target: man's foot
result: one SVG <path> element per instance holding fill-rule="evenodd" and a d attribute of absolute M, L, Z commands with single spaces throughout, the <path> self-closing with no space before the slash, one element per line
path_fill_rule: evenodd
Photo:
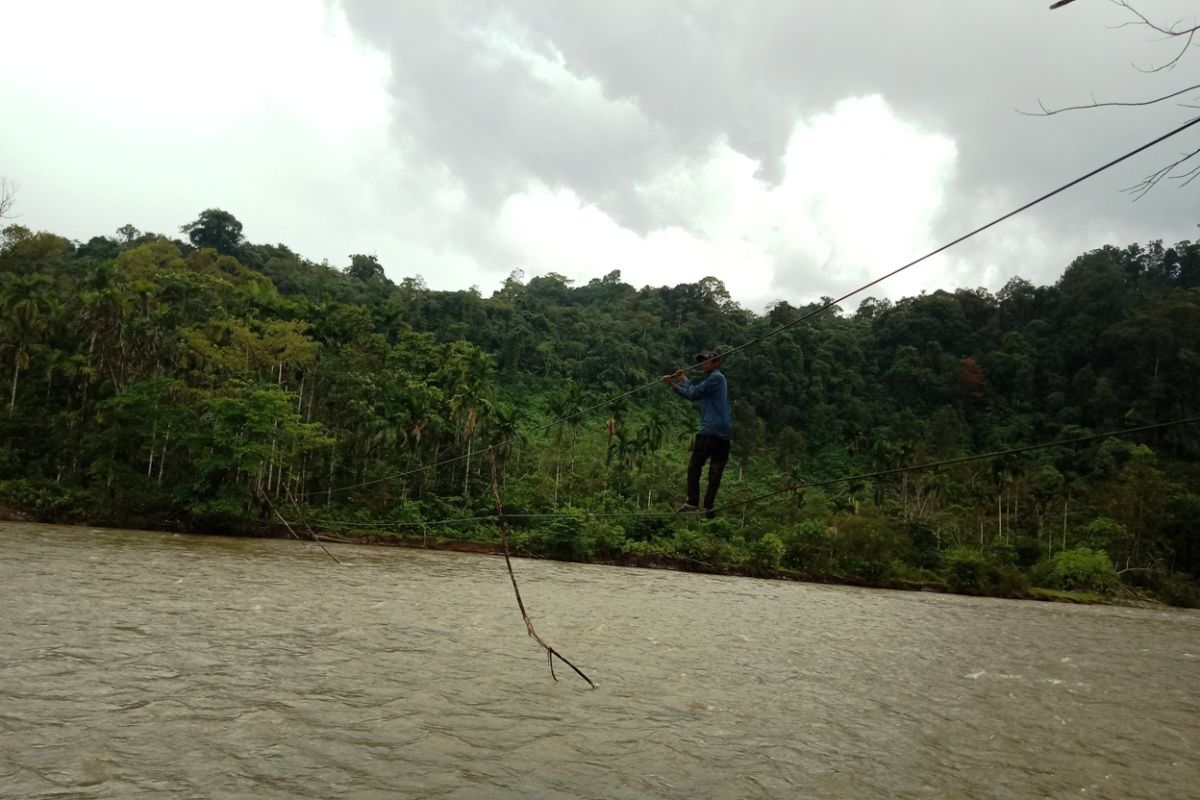
<path fill-rule="evenodd" d="M 705 508 L 704 513 L 705 518 L 710 520 L 715 518 L 715 511 L 712 509 Z"/>
<path fill-rule="evenodd" d="M 676 513 L 684 513 L 695 512 L 699 510 L 698 506 L 686 502 L 676 509 Z"/>

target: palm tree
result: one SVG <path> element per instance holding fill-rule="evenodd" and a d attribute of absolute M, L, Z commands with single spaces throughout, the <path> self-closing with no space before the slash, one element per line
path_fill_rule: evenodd
<path fill-rule="evenodd" d="M 132 305 L 121 276 L 113 262 L 102 262 L 91 270 L 81 285 L 80 302 L 80 324 L 88 336 L 87 366 L 85 370 L 89 375 L 100 375 L 106 370 L 114 377 L 115 362 L 124 348 L 125 328 L 131 313 Z"/>
<path fill-rule="evenodd" d="M 504 467 L 507 460 L 512 454 L 516 446 L 527 442 L 527 438 L 518 425 L 518 414 L 513 408 L 497 405 L 492 410 L 487 426 L 487 440 L 496 460 L 497 465 L 502 477 Z"/>
<path fill-rule="evenodd" d="M 650 456 L 649 481 L 649 486 L 647 490 L 647 508 L 650 504 L 652 488 L 656 473 L 657 461 L 656 457 L 664 442 L 669 428 L 666 417 L 660 409 L 654 409 L 650 413 L 643 428 L 640 432 L 640 437 L 644 442 Z"/>
<path fill-rule="evenodd" d="M 571 432 L 570 460 L 567 474 L 573 473 L 574 453 L 579 426 L 582 420 L 583 403 L 582 398 L 582 391 L 577 384 L 570 384 L 568 390 L 554 401 L 551 410 L 556 420 L 564 422 L 555 428 L 554 441 L 557 453 L 555 475 L 554 506 L 557 507 L 562 462 L 561 447 L 566 430 L 566 426 L 570 426 Z"/>
<path fill-rule="evenodd" d="M 13 374 L 8 412 L 12 414 L 14 410 L 20 374 L 30 363 L 31 351 L 39 344 L 38 340 L 48 327 L 51 308 L 48 295 L 49 279 L 43 275 L 29 276 L 15 276 L 6 281 L 0 293 L 0 307 L 5 313 L 6 327 L 3 347 L 12 354 Z"/>

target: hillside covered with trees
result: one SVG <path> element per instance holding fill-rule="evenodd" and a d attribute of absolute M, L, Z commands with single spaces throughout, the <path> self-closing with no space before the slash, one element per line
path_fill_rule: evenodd
<path fill-rule="evenodd" d="M 616 272 L 579 286 L 555 274 L 527 279 L 516 271 L 495 291 L 431 291 L 418 276 L 393 283 L 373 256 L 353 255 L 343 267 L 309 262 L 283 245 L 249 244 L 232 214 L 211 208 L 182 229 L 183 240 L 141 232 L 130 226 L 83 243 L 13 225 L 0 238 L 0 362 L 6 401 L 0 415 L 0 505 L 39 519 L 227 533 L 281 532 L 278 514 L 326 533 L 495 542 L 499 530 L 487 519 L 431 524 L 493 514 L 492 457 L 518 549 L 534 555 L 908 586 L 942 586 L 969 593 L 1027 596 L 1036 587 L 1107 594 L 1126 592 L 1194 606 L 1200 597 L 1200 426 L 1184 425 L 1022 454 L 806 488 L 803 484 L 1186 418 L 1200 411 L 1200 242 L 1104 248 L 1078 256 L 1051 287 L 1014 279 L 997 293 L 964 288 L 819 314 L 736 354 L 725 362 L 734 416 L 734 450 L 717 505 L 729 507 L 712 522 L 663 514 L 679 503 L 697 409 L 658 386 L 604 403 L 690 362 L 699 349 L 741 345 L 815 309 L 779 303 L 762 316 L 739 307 L 715 278 L 672 287 L 634 288 Z"/>

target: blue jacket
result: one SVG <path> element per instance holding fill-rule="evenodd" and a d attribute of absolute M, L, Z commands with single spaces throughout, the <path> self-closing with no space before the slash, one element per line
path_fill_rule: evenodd
<path fill-rule="evenodd" d="M 727 381 L 718 368 L 712 372 L 702 382 L 694 383 L 686 378 L 674 388 L 676 393 L 689 400 L 701 400 L 701 423 L 698 433 L 702 435 L 712 435 L 724 439 L 732 439 L 732 429 L 728 398 Z"/>

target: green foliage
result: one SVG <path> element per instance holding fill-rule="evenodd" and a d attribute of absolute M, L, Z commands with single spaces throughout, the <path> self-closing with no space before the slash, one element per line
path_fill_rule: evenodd
<path fill-rule="evenodd" d="M 15 480 L 0 480 L 0 506 L 21 510 L 43 521 L 74 521 L 83 518 L 88 504 L 87 492 L 42 480 L 17 479 Z"/>
<path fill-rule="evenodd" d="M 969 547 L 955 547 L 944 554 L 942 560 L 943 570 L 948 588 L 955 593 L 971 595 L 995 595 L 1009 597 L 1025 597 L 1029 591 L 1028 579 L 1009 561 L 1010 554 L 1002 549 L 984 553 Z"/>
<path fill-rule="evenodd" d="M 1103 550 L 1095 550 L 1085 547 L 1055 553 L 1051 560 L 1048 576 L 1051 587 L 1069 590 L 1087 591 L 1110 595 L 1118 586 L 1119 580 L 1108 554 Z"/>
<path fill-rule="evenodd" d="M 521 534 L 518 540 L 519 545 L 534 554 L 565 561 L 586 561 L 595 553 L 595 531 L 589 528 L 580 517 L 567 516 L 551 520 Z"/>
<path fill-rule="evenodd" d="M 788 527 L 780 536 L 785 548 L 781 561 L 784 566 L 798 571 L 810 573 L 830 572 L 833 562 L 833 545 L 827 525 L 823 522 L 807 521 Z"/>
<path fill-rule="evenodd" d="M 837 552 L 837 568 L 850 576 L 871 581 L 879 581 L 889 574 L 889 566 L 901 553 L 901 541 L 894 523 L 882 516 L 870 515 L 839 514 L 834 520 L 836 532 L 834 539 Z"/>
<path fill-rule="evenodd" d="M 739 307 L 716 279 L 637 290 L 614 272 L 578 286 L 562 275 L 511 275 L 493 291 L 431 291 L 417 274 L 392 282 L 376 257 L 357 253 L 341 268 L 309 262 L 285 246 L 248 243 L 231 213 L 210 208 L 182 228 L 186 242 L 125 226 L 82 243 L 12 225 L 0 233 L 0 473 L 6 505 L 46 518 L 189 526 L 201 530 L 259 530 L 274 519 L 266 500 L 285 508 L 301 503 L 327 526 L 483 517 L 493 513 L 492 464 L 504 506 L 515 516 L 597 511 L 610 516 L 516 521 L 521 547 L 552 558 L 643 560 L 767 574 L 780 569 L 879 584 L 945 579 L 960 591 L 1022 595 L 1028 568 L 1036 582 L 1112 584 L 1108 574 L 1062 572 L 1074 557 L 1059 552 L 1081 545 L 1110 554 L 1128 581 L 1166 568 L 1196 582 L 1200 575 L 1194 532 L 1200 520 L 1200 431 L 1187 427 L 1000 459 L 905 471 L 912 464 L 1185 417 L 1200 407 L 1200 243 L 1107 247 L 1079 256 L 1055 285 L 1038 286 L 1016 278 L 995 295 L 983 290 L 942 291 L 799 318 L 820 307 L 778 303 L 761 315 Z M 661 390 L 630 391 L 685 363 L 700 349 L 748 341 L 789 325 L 725 362 L 737 435 L 718 505 L 769 496 L 707 521 L 654 515 L 679 503 L 696 409 Z M 427 534 L 495 542 L 495 526 L 479 520 Z M 1187 602 L 1186 586 L 1140 587 Z M 799 485 L 867 472 L 880 474 L 843 484 Z"/>
<path fill-rule="evenodd" d="M 730 555 L 728 545 L 720 539 L 714 537 L 705 529 L 694 527 L 681 527 L 675 531 L 669 546 L 670 552 L 680 559 L 691 562 L 700 567 L 728 566 L 729 556 Z"/>
<path fill-rule="evenodd" d="M 767 533 L 757 540 L 750 543 L 749 551 L 748 564 L 754 574 L 765 575 L 771 575 L 781 566 L 786 550 L 784 542 L 774 533 Z"/>
<path fill-rule="evenodd" d="M 231 214 L 220 209 L 209 209 L 202 212 L 196 220 L 181 227 L 181 232 L 187 233 L 193 246 L 200 248 L 211 248 L 226 256 L 235 253 L 242 242 L 242 223 Z"/>
<path fill-rule="evenodd" d="M 1081 532 L 1088 546 L 1093 549 L 1109 551 L 1118 543 L 1124 540 L 1127 536 L 1127 530 L 1125 526 L 1108 517 L 1101 516 L 1090 521 L 1083 527 Z"/>
<path fill-rule="evenodd" d="M 1181 573 L 1170 573 L 1159 579 L 1154 587 L 1155 592 L 1162 601 L 1174 606 L 1195 609 L 1200 608 L 1200 590 L 1189 575 Z"/>
<path fill-rule="evenodd" d="M 950 551 L 942 558 L 948 587 L 955 593 L 974 595 L 982 594 L 987 582 L 987 563 L 982 554 L 973 549 L 960 547 Z"/>

